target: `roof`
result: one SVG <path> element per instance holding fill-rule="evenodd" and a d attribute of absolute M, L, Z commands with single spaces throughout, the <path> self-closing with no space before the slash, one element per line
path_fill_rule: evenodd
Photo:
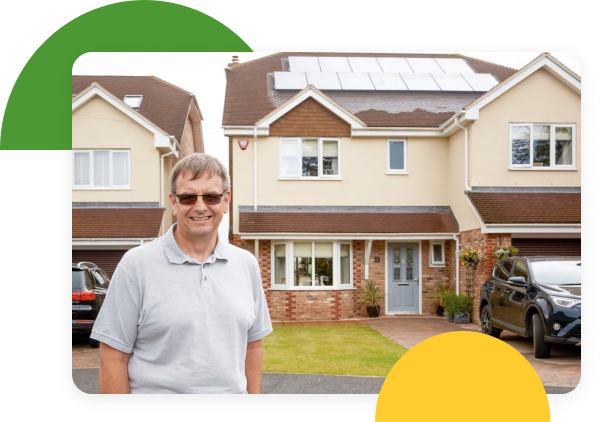
<path fill-rule="evenodd" d="M 125 95 L 143 95 L 143 100 L 138 111 L 142 115 L 170 135 L 180 141 L 189 111 L 191 102 L 195 97 L 191 93 L 154 76 L 72 76 L 72 94 L 78 94 L 95 82 L 122 101 Z"/>
<path fill-rule="evenodd" d="M 467 195 L 485 224 L 568 224 L 581 223 L 581 193 L 534 192 L 530 191 L 514 192 L 477 192 L 469 191 Z"/>
<path fill-rule="evenodd" d="M 418 212 L 392 213 L 380 212 L 375 213 L 357 212 L 239 212 L 240 222 L 239 233 L 332 233 L 336 234 L 369 233 L 458 233 L 458 224 L 452 212 Z"/>
<path fill-rule="evenodd" d="M 226 69 L 227 82 L 223 120 L 223 126 L 251 126 L 293 97 L 293 92 L 276 91 L 269 85 L 268 74 L 282 70 L 282 60 L 290 56 L 369 57 L 443 58 L 464 59 L 478 73 L 490 73 L 500 82 L 515 73 L 514 69 L 459 55 L 445 54 L 334 53 L 279 53 L 233 66 Z M 438 127 L 459 111 L 483 94 L 479 92 L 342 92 L 329 91 L 324 94 L 370 127 Z"/>
<path fill-rule="evenodd" d="M 163 213 L 165 209 L 164 207 L 138 208 L 111 208 L 104 207 L 100 208 L 72 208 L 72 238 L 99 238 L 103 239 L 112 238 L 153 238 L 157 237 L 159 232 Z"/>

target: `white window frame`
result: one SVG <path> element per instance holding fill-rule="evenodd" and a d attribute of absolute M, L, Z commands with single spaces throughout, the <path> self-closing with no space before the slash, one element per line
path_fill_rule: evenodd
<path fill-rule="evenodd" d="M 279 176 L 278 180 L 342 180 L 342 165 L 341 138 L 310 137 L 285 137 L 280 138 L 279 151 Z M 302 140 L 318 140 L 318 176 L 314 177 L 306 177 L 302 176 Z M 284 175 L 282 164 L 282 145 L 283 141 L 291 141 L 295 139 L 298 143 L 298 172 L 299 176 Z M 338 158 L 339 162 L 338 171 L 340 173 L 333 175 L 326 175 L 322 174 L 323 160 L 323 141 L 336 141 L 338 144 Z"/>
<path fill-rule="evenodd" d="M 130 150 L 111 150 L 103 149 L 87 150 L 77 149 L 72 151 L 72 190 L 131 190 L 131 154 Z M 110 182 L 109 186 L 94 186 L 94 152 L 109 152 L 109 170 Z M 114 153 L 124 153 L 125 151 L 128 155 L 127 159 L 128 167 L 128 175 L 129 185 L 113 185 L 113 177 L 114 179 L 113 171 Z M 75 185 L 75 153 L 89 153 L 89 159 L 90 175 L 89 177 L 90 185 Z"/>
<path fill-rule="evenodd" d="M 576 124 L 572 123 L 568 124 L 564 123 L 511 123 L 509 131 L 509 170 L 544 171 L 577 170 L 576 165 Z M 546 125 L 550 126 L 550 161 L 551 165 L 549 167 L 533 165 L 534 153 L 534 138 L 533 133 L 535 125 Z M 513 154 L 512 155 L 513 139 L 513 127 L 530 126 L 530 157 L 529 164 L 512 164 Z M 555 132 L 557 127 L 561 127 L 572 128 L 572 165 L 559 165 L 555 164 L 556 156 L 556 145 Z"/>
<path fill-rule="evenodd" d="M 444 240 L 433 240 L 431 241 L 430 242 L 430 267 L 445 267 L 446 265 L 445 242 Z M 436 261 L 434 258 L 434 245 L 437 245 L 435 244 L 441 245 L 442 251 L 442 261 Z"/>
<path fill-rule="evenodd" d="M 342 241 L 325 239 L 312 240 L 272 240 L 271 245 L 271 290 L 307 291 L 312 290 L 355 290 L 353 276 L 353 249 L 351 241 Z M 295 242 L 312 243 L 312 280 L 315 280 L 315 243 L 333 243 L 333 286 L 294 286 L 294 270 L 293 266 L 294 254 L 294 244 Z M 275 244 L 285 244 L 286 262 L 285 268 L 286 274 L 286 284 L 276 284 L 274 276 L 275 272 Z M 340 248 L 342 244 L 349 245 L 350 259 L 349 267 L 350 275 L 350 284 L 341 284 L 340 257 Z"/>
<path fill-rule="evenodd" d="M 134 109 L 138 110 L 140 107 L 142 103 L 143 97 L 143 95 L 130 94 L 124 96 L 123 101 L 126 105 Z M 127 98 L 136 98 L 139 100 L 136 106 L 134 105 L 132 106 L 127 103 Z"/>
<path fill-rule="evenodd" d="M 388 137 L 386 144 L 386 155 L 387 159 L 386 164 L 386 174 L 408 174 L 407 159 L 408 155 L 407 150 L 407 138 L 397 138 L 389 139 Z M 390 142 L 403 142 L 403 151 L 404 157 L 403 156 L 404 169 L 390 169 Z"/>

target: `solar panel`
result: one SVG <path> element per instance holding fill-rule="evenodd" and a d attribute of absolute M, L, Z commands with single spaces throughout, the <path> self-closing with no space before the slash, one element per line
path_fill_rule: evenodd
<path fill-rule="evenodd" d="M 402 79 L 398 73 L 382 73 L 375 72 L 371 73 L 368 73 L 377 91 L 382 91 L 386 90 L 395 91 L 403 91 L 408 90 Z"/>
<path fill-rule="evenodd" d="M 375 88 L 368 74 L 369 73 L 338 73 L 341 84 L 343 90 L 375 90 Z"/>
<path fill-rule="evenodd" d="M 275 88 L 279 90 L 282 89 L 287 90 L 291 90 L 295 89 L 297 90 L 305 88 L 307 85 L 307 80 L 306 76 L 304 72 L 281 72 L 277 71 L 274 72 L 275 82 Z"/>
<path fill-rule="evenodd" d="M 464 74 L 462 75 L 475 91 L 488 91 L 499 83 L 491 74 Z"/>
<path fill-rule="evenodd" d="M 429 73 L 400 73 L 400 75 L 404 81 L 409 90 L 413 91 L 440 91 L 440 87 L 436 83 Z"/>
<path fill-rule="evenodd" d="M 378 57 L 377 60 L 381 67 L 383 72 L 387 73 L 391 72 L 404 73 L 414 73 L 412 69 L 409 65 L 405 58 Z"/>
<path fill-rule="evenodd" d="M 439 73 L 437 74 L 431 74 L 431 75 L 438 85 L 443 91 L 473 91 L 473 89 L 460 74 L 456 73 Z"/>
<path fill-rule="evenodd" d="M 406 59 L 408 63 L 415 73 L 443 73 L 443 71 L 433 58 L 410 58 Z"/>
<path fill-rule="evenodd" d="M 349 63 L 353 72 L 382 72 L 381 66 L 378 63 L 376 58 L 372 57 L 347 57 Z"/>
<path fill-rule="evenodd" d="M 333 72 L 307 72 L 306 74 L 308 83 L 313 85 L 317 88 L 323 90 L 342 90 L 341 85 L 338 78 L 337 73 Z"/>
<path fill-rule="evenodd" d="M 321 71 L 320 68 L 317 57 L 288 57 L 289 64 L 289 68 L 291 72 L 317 72 Z"/>
<path fill-rule="evenodd" d="M 318 57 L 319 62 L 320 64 L 321 72 L 351 72 L 351 67 L 350 69 L 349 63 L 346 57 Z"/>
<path fill-rule="evenodd" d="M 444 73 L 457 73 L 461 74 L 466 73 L 475 73 L 473 69 L 469 66 L 465 60 L 461 59 L 438 59 L 434 59 L 442 69 Z"/>

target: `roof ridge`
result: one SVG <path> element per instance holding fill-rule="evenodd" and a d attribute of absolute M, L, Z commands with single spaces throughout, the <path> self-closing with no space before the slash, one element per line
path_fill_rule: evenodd
<path fill-rule="evenodd" d="M 237 69 L 246 65 L 260 61 L 277 55 L 284 54 L 284 52 L 278 52 L 272 54 L 254 59 L 249 61 L 236 64 L 230 67 L 229 65 L 225 66 L 225 69 L 229 71 L 236 69 Z"/>

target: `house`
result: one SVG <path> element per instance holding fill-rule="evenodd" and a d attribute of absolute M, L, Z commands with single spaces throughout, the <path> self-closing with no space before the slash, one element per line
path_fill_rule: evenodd
<path fill-rule="evenodd" d="M 153 240 L 164 233 L 173 223 L 169 198 L 169 173 L 177 159 L 204 150 L 201 128 L 202 116 L 195 95 L 154 76 L 72 76 L 72 158 L 72 262 L 90 261 L 97 264 L 111 275 L 127 250 Z"/>
<path fill-rule="evenodd" d="M 379 283 L 387 294 L 381 309 L 387 315 L 435 313 L 428 297 L 438 283 L 446 283 L 458 293 L 474 296 L 478 303 L 480 286 L 494 266 L 494 248 L 513 245 L 520 249 L 519 255 L 553 254 L 580 255 L 581 233 L 581 149 L 580 78 L 546 52 L 519 71 L 466 56 L 442 54 L 279 53 L 245 63 L 232 62 L 225 70 L 227 81 L 223 122 L 224 135 L 229 137 L 230 170 L 233 187 L 230 241 L 257 255 L 273 320 L 324 320 L 350 318 L 366 314 L 356 303 L 357 294 L 368 278 Z M 457 264 L 456 252 L 468 246 L 481 250 L 485 257 L 476 270 L 475 279 L 466 283 L 465 268 Z M 477 308 L 472 317 L 477 321 Z"/>

